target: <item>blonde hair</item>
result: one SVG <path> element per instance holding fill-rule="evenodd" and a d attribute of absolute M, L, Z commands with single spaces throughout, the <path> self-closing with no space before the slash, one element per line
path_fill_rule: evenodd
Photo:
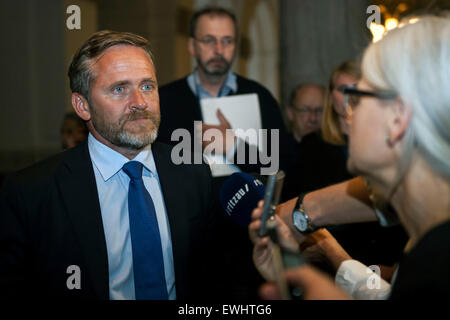
<path fill-rule="evenodd" d="M 390 31 L 382 40 L 371 45 L 365 52 L 362 63 L 362 75 L 373 88 L 380 90 L 391 90 L 397 92 L 404 105 L 412 109 L 413 115 L 405 136 L 405 147 L 401 161 L 404 168 L 410 160 L 413 151 L 418 151 L 435 171 L 450 179 L 450 18 L 428 16 L 420 18 L 418 22 Z"/>
<path fill-rule="evenodd" d="M 325 103 L 323 113 L 321 130 L 323 139 L 327 142 L 337 145 L 345 145 L 346 141 L 342 132 L 340 128 L 339 117 L 334 108 L 333 109 L 333 104 L 332 93 L 335 87 L 336 80 L 340 74 L 347 74 L 352 76 L 356 78 L 356 79 L 360 79 L 361 73 L 359 65 L 354 61 L 345 61 L 339 65 L 335 68 L 330 76 L 325 99 Z"/>

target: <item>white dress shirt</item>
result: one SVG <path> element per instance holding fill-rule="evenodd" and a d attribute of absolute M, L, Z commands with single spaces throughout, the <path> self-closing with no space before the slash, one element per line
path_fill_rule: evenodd
<path fill-rule="evenodd" d="M 131 160 L 103 144 L 89 134 L 88 141 L 88 147 L 95 175 L 107 248 L 109 276 L 109 284 L 110 300 L 135 300 L 135 295 L 132 250 L 132 246 L 129 226 L 128 203 L 128 191 L 130 179 L 127 174 L 123 172 L 122 166 Z M 169 300 L 176 299 L 174 266 L 170 230 L 165 206 L 158 175 L 150 145 L 132 159 L 143 164 L 143 182 L 154 203 L 161 239 L 165 277 Z"/>
<path fill-rule="evenodd" d="M 391 285 L 374 272 L 370 268 L 358 261 L 354 260 L 347 260 L 342 262 L 335 276 L 335 282 L 338 287 L 354 298 L 364 300 L 384 300 L 389 298 L 391 289 Z M 394 274 L 393 281 L 398 269 L 398 267 Z"/>

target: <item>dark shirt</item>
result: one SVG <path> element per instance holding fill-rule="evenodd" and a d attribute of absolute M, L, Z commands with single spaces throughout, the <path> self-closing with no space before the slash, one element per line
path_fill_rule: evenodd
<path fill-rule="evenodd" d="M 398 273 L 392 288 L 390 299 L 396 300 L 401 299 L 447 299 L 450 293 L 450 220 L 429 231 L 408 254 L 404 256 L 399 265 Z"/>
<path fill-rule="evenodd" d="M 287 201 L 297 196 L 301 193 L 316 190 L 322 188 L 353 178 L 353 176 L 347 171 L 346 164 L 347 159 L 346 150 L 346 146 L 337 146 L 324 141 L 321 136 L 320 132 L 314 132 L 302 138 L 299 144 L 291 135 L 288 141 L 290 146 L 291 154 L 290 161 L 282 165 L 285 167 L 286 175 L 285 183 L 283 189 L 283 199 Z"/>

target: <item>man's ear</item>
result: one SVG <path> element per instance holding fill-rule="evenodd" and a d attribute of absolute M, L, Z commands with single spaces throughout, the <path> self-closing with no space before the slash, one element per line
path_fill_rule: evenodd
<path fill-rule="evenodd" d="M 195 39 L 191 37 L 190 37 L 188 41 L 188 50 L 191 56 L 194 57 L 195 57 Z"/>
<path fill-rule="evenodd" d="M 391 110 L 390 118 L 388 123 L 389 127 L 389 140 L 390 144 L 394 144 L 402 139 L 406 133 L 411 121 L 413 113 L 411 108 L 407 107 L 401 99 L 397 99 L 393 104 L 388 106 Z"/>
<path fill-rule="evenodd" d="M 89 105 L 86 98 L 82 95 L 78 93 L 72 93 L 72 97 L 71 99 L 72 105 L 77 115 L 82 119 L 88 122 L 91 118 L 90 109 L 89 110 Z"/>

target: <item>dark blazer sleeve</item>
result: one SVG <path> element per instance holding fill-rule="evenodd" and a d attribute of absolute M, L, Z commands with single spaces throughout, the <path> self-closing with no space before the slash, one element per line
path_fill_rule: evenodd
<path fill-rule="evenodd" d="M 22 298 L 45 299 L 49 298 L 104 299 L 109 298 L 106 242 L 96 240 L 104 238 L 100 211 L 88 209 L 98 202 L 94 180 L 87 184 L 85 177 L 90 176 L 85 169 L 85 165 L 89 164 L 89 159 L 79 156 L 87 152 L 87 143 L 36 164 L 7 177 L 0 198 L 0 295 L 5 295 L 9 298 L 18 297 Z M 68 276 L 67 269 L 74 264 L 81 269 L 80 279 L 81 288 L 73 291 L 67 284 Z M 82 168 L 78 171 L 74 166 L 70 170 L 66 165 L 68 159 Z M 69 194 L 73 201 L 65 202 Z M 70 189 L 64 186 L 60 183 L 71 185 Z M 98 224 L 94 225 L 89 222 L 97 220 Z M 74 214 L 69 214 L 70 209 Z"/>
<path fill-rule="evenodd" d="M 177 165 L 172 162 L 171 157 L 172 147 L 158 142 L 151 145 L 160 181 L 170 225 L 174 260 L 177 299 L 181 300 L 207 297 L 210 292 L 210 275 L 213 269 L 211 256 L 215 248 L 213 239 L 215 235 L 215 212 L 211 209 L 213 204 L 212 187 L 212 179 L 209 167 L 205 164 L 183 164 Z"/>

